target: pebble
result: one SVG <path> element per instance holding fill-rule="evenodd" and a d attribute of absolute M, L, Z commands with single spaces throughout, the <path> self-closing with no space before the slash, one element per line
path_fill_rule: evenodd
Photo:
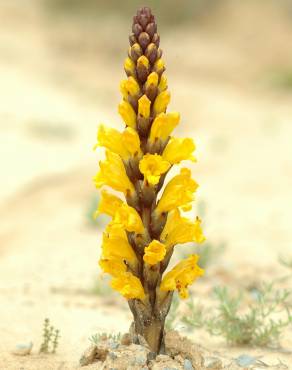
<path fill-rule="evenodd" d="M 213 357 L 209 357 L 205 358 L 205 365 L 206 369 L 213 370 L 219 370 L 223 369 L 222 361 L 220 359 Z"/>
<path fill-rule="evenodd" d="M 13 354 L 20 356 L 25 356 L 30 354 L 33 346 L 33 343 L 31 342 L 24 344 L 18 344 L 16 345 L 14 351 L 13 349 Z"/>
<path fill-rule="evenodd" d="M 184 370 L 194 370 L 194 369 L 190 360 L 189 359 L 185 359 L 184 362 Z"/>
<path fill-rule="evenodd" d="M 113 349 L 117 349 L 119 347 L 119 343 L 114 341 L 110 341 L 109 344 L 110 348 Z"/>
<path fill-rule="evenodd" d="M 111 359 L 114 360 L 118 357 L 117 356 L 114 352 L 109 352 L 109 354 L 108 354 Z"/>
<path fill-rule="evenodd" d="M 144 355 L 143 352 L 141 355 L 137 355 L 135 358 L 135 363 L 138 365 L 145 365 L 147 361 L 147 357 L 145 353 Z"/>

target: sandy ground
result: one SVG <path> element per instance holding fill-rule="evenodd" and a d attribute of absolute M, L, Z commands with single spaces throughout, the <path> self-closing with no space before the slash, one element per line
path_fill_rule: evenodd
<path fill-rule="evenodd" d="M 1 187 L 0 210 L 0 370 L 60 370 L 76 368 L 81 354 L 88 343 L 88 337 L 97 332 L 124 332 L 129 328 L 130 316 L 126 304 L 119 296 L 108 292 L 104 295 L 92 293 L 95 285 L 100 284 L 97 264 L 101 225 L 93 228 L 87 217 L 95 192 L 91 179 L 97 169 L 97 156 L 92 152 L 98 120 L 117 126 L 121 123 L 115 111 L 120 98 L 117 86 L 122 74 L 122 53 L 117 49 L 115 58 L 102 55 L 100 46 L 113 48 L 111 43 L 104 45 L 108 36 L 98 37 L 96 43 L 76 47 L 82 36 L 72 34 L 72 25 L 63 23 L 63 37 L 57 36 L 61 26 L 45 19 L 37 6 L 25 11 L 14 2 L 0 3 L 0 92 L 1 100 L 0 117 Z M 269 64 L 274 62 L 274 52 L 256 49 L 252 44 L 246 49 L 238 46 L 241 37 L 212 38 L 208 29 L 201 32 L 187 29 L 163 37 L 172 99 L 171 108 L 180 110 L 183 118 L 179 134 L 195 136 L 199 161 L 192 169 L 201 187 L 197 198 L 206 205 L 205 230 L 210 242 L 227 242 L 228 249 L 220 261 L 194 289 L 207 301 L 214 284 L 229 284 L 239 289 L 255 281 L 267 281 L 285 273 L 277 261 L 279 255 L 291 256 L 292 230 L 291 226 L 292 182 L 292 95 L 266 90 L 252 79 L 261 68 L 262 58 Z M 192 333 L 192 337 L 210 351 L 219 353 L 228 359 L 244 353 L 255 354 L 271 366 L 280 360 L 292 369 L 292 331 L 288 327 L 282 341 L 283 351 L 228 347 L 221 338 L 211 337 L 203 331 Z M 62 333 L 57 355 L 38 355 L 44 317 L 48 317 Z M 17 344 L 34 341 L 33 354 L 23 359 L 11 353 Z M 272 39 L 280 61 L 292 62 L 292 57 L 286 49 Z M 286 24 L 274 23 L 280 40 L 292 38 L 292 25 L 287 35 Z M 194 51 L 188 59 L 181 58 L 186 48 Z M 87 41 L 92 29 L 89 25 L 83 36 Z M 106 26 L 118 25 L 113 17 Z"/>

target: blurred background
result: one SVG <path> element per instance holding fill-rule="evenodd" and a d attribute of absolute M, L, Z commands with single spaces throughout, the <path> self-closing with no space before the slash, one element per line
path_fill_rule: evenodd
<path fill-rule="evenodd" d="M 8 352 L 16 343 L 31 340 L 37 344 L 40 340 L 43 319 L 48 316 L 60 328 L 62 339 L 58 361 L 76 361 L 91 334 L 102 331 L 127 331 L 130 317 L 125 301 L 108 290 L 100 278 L 97 264 L 101 233 L 107 220 L 100 218 L 95 222 L 90 218 L 98 203 L 98 194 L 92 182 L 102 152 L 92 152 L 98 124 L 102 122 L 121 129 L 122 123 L 117 113 L 117 106 L 120 100 L 119 83 L 124 76 L 123 63 L 127 50 L 132 17 L 140 5 L 150 5 L 157 19 L 172 100 L 169 109 L 180 111 L 183 120 L 175 132 L 180 136 L 192 136 L 196 142 L 198 163 L 192 167 L 196 180 L 200 184 L 195 212 L 201 216 L 211 252 L 219 250 L 204 280 L 194 287 L 194 291 L 207 297 L 214 284 L 221 283 L 239 288 L 281 274 L 278 256 L 291 257 L 292 227 L 291 223 L 292 185 L 292 0 L 175 0 L 149 1 L 123 0 L 0 0 L 0 150 L 1 154 L 0 229 L 0 331 L 5 340 L 0 342 L 0 369 L 16 361 Z M 206 337 L 210 347 L 216 344 Z"/>

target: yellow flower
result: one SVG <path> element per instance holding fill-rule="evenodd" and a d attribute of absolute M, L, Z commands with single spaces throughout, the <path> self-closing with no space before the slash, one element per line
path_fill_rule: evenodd
<path fill-rule="evenodd" d="M 126 72 L 127 75 L 134 75 L 135 71 L 135 64 L 128 56 L 125 60 L 124 64 L 124 68 Z"/>
<path fill-rule="evenodd" d="M 160 81 L 158 87 L 158 91 L 161 92 L 166 90 L 168 86 L 167 81 L 167 77 L 163 74 L 160 79 Z"/>
<path fill-rule="evenodd" d="M 95 214 L 97 216 L 102 213 L 109 215 L 109 216 L 114 217 L 117 210 L 123 203 L 121 199 L 114 195 L 104 190 L 102 191 L 101 192 L 101 200 L 100 200 L 98 208 Z"/>
<path fill-rule="evenodd" d="M 122 134 L 122 142 L 123 144 L 131 155 L 133 156 L 141 153 L 140 144 L 140 139 L 138 133 L 133 128 L 129 127 L 128 126 Z"/>
<path fill-rule="evenodd" d="M 187 205 L 193 201 L 193 195 L 197 188 L 198 188 L 198 184 L 191 178 L 191 171 L 186 168 L 182 168 L 179 175 L 177 175 L 171 179 L 165 188 L 157 206 L 156 209 L 159 213 L 167 212 L 175 208 Z"/>
<path fill-rule="evenodd" d="M 175 127 L 177 126 L 180 120 L 180 116 L 178 112 L 174 112 L 172 113 L 166 113 L 168 114 L 163 113 L 159 114 L 155 119 L 152 124 L 149 138 L 150 142 L 154 142 L 157 139 L 166 140 Z"/>
<path fill-rule="evenodd" d="M 137 258 L 135 253 L 128 241 L 127 235 L 125 230 L 124 230 L 122 225 L 111 222 L 107 227 L 105 232 L 103 233 L 102 252 L 102 258 L 107 259 L 112 259 L 112 258 L 125 260 L 130 263 L 137 264 Z"/>
<path fill-rule="evenodd" d="M 148 79 L 147 77 L 146 86 L 145 84 L 146 89 L 150 87 L 152 85 L 156 86 L 155 87 L 159 84 L 158 83 L 159 78 L 157 73 L 155 72 L 151 72 L 153 73 L 149 74 Z"/>
<path fill-rule="evenodd" d="M 111 258 L 109 259 L 101 259 L 99 260 L 99 264 L 103 272 L 107 273 L 113 276 L 117 276 L 127 271 L 127 268 L 125 264 L 122 259 L 116 258 Z"/>
<path fill-rule="evenodd" d="M 167 221 L 163 231 L 161 235 L 161 239 L 165 244 L 167 248 L 172 247 L 177 244 L 182 244 L 190 242 L 201 243 L 205 240 L 201 227 L 201 220 L 197 217 L 194 223 L 185 217 L 181 217 L 179 210 L 176 209 L 168 213 Z"/>
<path fill-rule="evenodd" d="M 125 229 L 126 230 L 130 232 L 134 232 L 138 234 L 140 234 L 144 233 L 144 226 L 142 222 L 141 218 L 137 211 L 132 207 L 125 203 L 124 202 L 121 206 L 116 209 L 115 217 L 114 218 L 114 222 L 122 225 Z"/>
<path fill-rule="evenodd" d="M 189 294 L 187 289 L 189 285 L 193 283 L 197 278 L 203 275 L 204 270 L 200 268 L 197 264 L 199 257 L 196 255 L 191 255 L 186 259 L 180 262 L 171 270 L 167 273 L 162 280 L 160 287 L 161 291 L 173 291 L 177 289 L 180 296 L 183 299 L 187 298 Z"/>
<path fill-rule="evenodd" d="M 181 139 L 177 138 L 171 138 L 163 152 L 162 156 L 164 160 L 168 161 L 172 164 L 174 164 L 178 163 L 183 160 L 188 160 L 195 161 L 195 158 L 192 154 L 195 149 L 195 145 L 192 139 L 188 138 Z"/>
<path fill-rule="evenodd" d="M 126 159 L 129 157 L 129 153 L 122 141 L 122 133 L 121 133 L 117 130 L 113 128 L 107 127 L 100 125 L 98 130 L 97 139 L 97 143 L 94 148 L 98 146 L 102 146 L 119 155 L 124 159 Z"/>
<path fill-rule="evenodd" d="M 144 118 L 149 118 L 150 114 L 150 110 L 151 102 L 146 95 L 143 95 L 138 101 L 138 111 L 139 115 L 143 117 Z"/>
<path fill-rule="evenodd" d="M 127 299 L 144 299 L 145 295 L 143 287 L 140 280 L 130 272 L 126 272 L 119 275 L 113 279 L 111 283 L 111 287 L 119 292 Z"/>
<path fill-rule="evenodd" d="M 111 187 L 115 190 L 123 192 L 126 195 L 133 194 L 135 190 L 133 185 L 127 176 L 125 168 L 123 163 L 120 157 L 116 154 L 107 150 L 106 155 L 106 160 L 100 162 L 100 170 L 98 174 L 94 178 L 95 187 L 99 188 L 104 185 L 107 185 Z"/>
<path fill-rule="evenodd" d="M 133 108 L 131 104 L 124 100 L 119 104 L 118 111 L 126 125 L 130 127 L 135 128 L 136 126 L 136 113 Z"/>
<path fill-rule="evenodd" d="M 166 111 L 166 109 L 170 101 L 170 95 L 169 91 L 164 91 L 160 93 L 159 93 L 154 102 L 153 109 L 155 114 L 157 115 Z"/>
<path fill-rule="evenodd" d="M 141 172 L 144 176 L 144 180 L 145 178 L 149 184 L 156 185 L 159 181 L 161 174 L 165 173 L 170 167 L 170 163 L 167 163 L 169 162 L 163 160 L 161 156 L 157 154 L 145 154 L 139 164 L 139 168 Z"/>
<path fill-rule="evenodd" d="M 163 244 L 157 240 L 153 240 L 146 248 L 145 246 L 143 260 L 150 265 L 154 265 L 163 260 L 165 256 L 166 252 L 166 248 L 164 244 Z"/>
<path fill-rule="evenodd" d="M 155 62 L 154 67 L 155 72 L 158 72 L 156 73 L 160 74 L 164 71 L 165 67 L 165 64 L 163 60 L 161 59 L 159 59 Z"/>
<path fill-rule="evenodd" d="M 122 80 L 120 84 L 120 89 L 124 99 L 127 99 L 129 95 L 132 96 L 136 96 L 140 92 L 140 88 L 138 83 L 137 82 L 134 77 L 130 76 L 127 80 Z"/>

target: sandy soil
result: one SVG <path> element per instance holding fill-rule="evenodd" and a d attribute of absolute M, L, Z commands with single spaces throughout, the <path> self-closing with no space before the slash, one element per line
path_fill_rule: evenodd
<path fill-rule="evenodd" d="M 95 31 L 98 39 L 85 45 L 79 41 L 92 35 L 91 25 L 80 34 L 73 33 L 73 25 L 65 22 L 54 24 L 43 15 L 37 2 L 31 1 L 31 9 L 24 9 L 15 2 L 0 3 L 0 86 L 1 104 L 0 115 L 1 187 L 0 210 L 0 370 L 61 370 L 77 368 L 80 355 L 88 344 L 88 337 L 97 332 L 126 332 L 131 320 L 125 301 L 113 293 L 95 294 L 92 289 L 102 285 L 97 268 L 98 248 L 102 225 L 92 227 L 87 217 L 95 192 L 91 179 L 97 169 L 97 158 L 92 149 L 99 120 L 118 126 L 120 122 L 115 111 L 120 98 L 117 86 L 122 74 L 122 52 L 100 31 Z M 239 290 L 252 282 L 267 281 L 283 275 L 286 271 L 277 263 L 278 255 L 291 256 L 292 234 L 290 208 L 292 201 L 292 145 L 292 95 L 268 90 L 261 85 L 262 70 L 276 63 L 292 63 L 292 53 L 283 43 L 292 37 L 292 25 L 281 21 L 278 14 L 269 14 L 275 19 L 271 44 L 275 49 L 258 45 L 272 33 L 269 21 L 263 20 L 263 32 L 251 40 L 244 38 L 243 25 L 233 20 L 218 34 L 221 24 L 218 20 L 212 33 L 208 25 L 203 30 L 188 28 L 162 37 L 166 58 L 172 99 L 171 108 L 180 110 L 183 118 L 179 133 L 196 137 L 198 162 L 193 168 L 200 187 L 198 198 L 206 207 L 204 228 L 210 242 L 226 241 L 228 249 L 222 258 L 193 289 L 203 302 L 210 302 L 210 291 L 215 284 L 228 284 Z M 292 369 L 292 333 L 289 327 L 284 333 L 281 343 L 284 350 L 274 351 L 263 349 L 228 347 L 222 338 L 211 337 L 203 331 L 194 332 L 191 337 L 209 351 L 229 360 L 243 353 L 255 354 L 270 366 L 281 361 Z M 42 322 L 47 316 L 62 333 L 57 355 L 38 355 L 42 335 Z M 18 357 L 11 353 L 18 343 L 34 342 L 32 356 Z M 120 34 L 128 35 L 126 27 L 114 18 L 108 20 L 107 27 L 116 26 Z M 189 58 L 183 59 L 185 49 L 194 50 Z M 251 21 L 255 14 L 246 8 L 246 14 Z M 236 30 L 231 38 L 228 28 Z M 101 46 L 110 48 L 101 54 Z"/>

